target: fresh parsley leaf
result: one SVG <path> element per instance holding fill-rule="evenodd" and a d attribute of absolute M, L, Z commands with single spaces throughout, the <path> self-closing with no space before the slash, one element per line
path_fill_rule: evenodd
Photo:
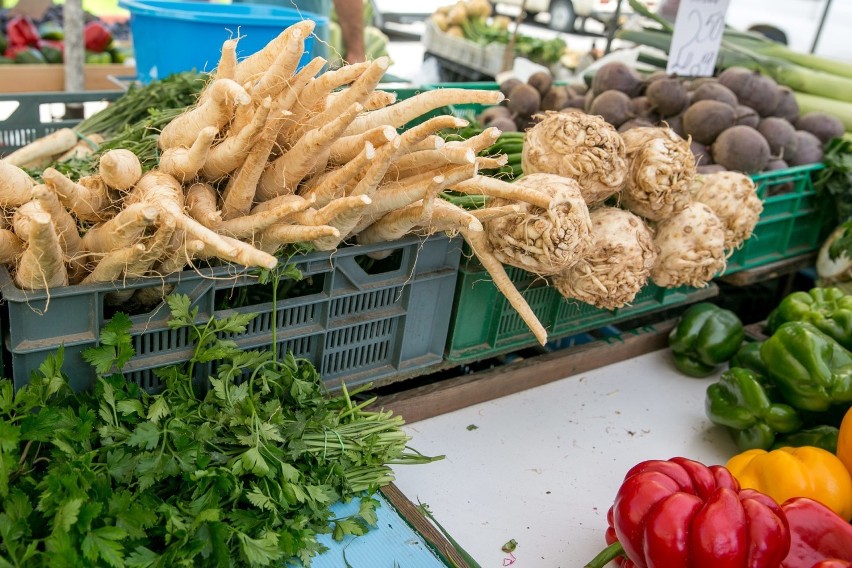
<path fill-rule="evenodd" d="M 147 450 L 151 450 L 158 446 L 160 435 L 160 429 L 158 425 L 151 422 L 143 422 L 136 426 L 127 441 L 127 445 L 134 447 L 141 447 Z"/>
<path fill-rule="evenodd" d="M 278 537 L 276 533 L 270 531 L 265 533 L 261 538 L 257 539 L 252 538 L 243 533 L 238 533 L 241 553 L 250 566 L 267 566 L 281 557 L 281 553 L 278 548 Z"/>
<path fill-rule="evenodd" d="M 99 558 L 109 565 L 115 568 L 120 568 L 123 566 L 124 552 L 123 547 L 119 541 L 126 537 L 126 532 L 118 527 L 105 526 L 88 532 L 82 542 L 81 545 L 84 557 L 93 562 L 97 561 Z"/>
<path fill-rule="evenodd" d="M 80 509 L 84 502 L 84 498 L 75 498 L 64 502 L 58 509 L 53 520 L 53 528 L 54 532 L 60 531 L 65 533 L 69 532 L 72 526 L 77 522 Z"/>

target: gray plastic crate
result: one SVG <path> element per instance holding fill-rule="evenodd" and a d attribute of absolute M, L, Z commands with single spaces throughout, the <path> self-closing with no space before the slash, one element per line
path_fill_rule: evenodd
<path fill-rule="evenodd" d="M 389 383 L 394 376 L 441 362 L 448 331 L 461 250 L 460 240 L 437 234 L 424 241 L 414 237 L 391 243 L 342 248 L 333 252 L 312 253 L 292 259 L 312 284 L 303 295 L 278 301 L 277 320 L 273 325 L 271 301 L 232 309 L 217 309 L 221 299 L 257 282 L 246 270 L 235 273 L 234 267 L 221 267 L 199 271 L 186 271 L 163 280 L 176 285 L 175 292 L 188 295 L 199 310 L 198 321 L 206 321 L 212 316 L 223 317 L 237 312 L 258 314 L 244 334 L 230 337 L 243 349 L 268 348 L 272 343 L 272 329 L 276 327 L 276 346 L 280 353 L 290 351 L 315 363 L 329 389 L 338 389 L 342 380 L 349 386 L 382 379 Z M 91 367 L 81 358 L 82 351 L 95 344 L 106 321 L 104 297 L 117 289 L 151 287 L 151 279 L 108 285 L 78 285 L 45 291 L 24 291 L 16 288 L 7 270 L 0 266 L 0 292 L 4 298 L 3 327 L 7 372 L 17 388 L 26 383 L 47 355 L 61 345 L 66 346 L 64 370 L 75 389 L 88 389 L 95 379 Z M 154 369 L 186 361 L 192 353 L 187 330 L 173 330 L 168 327 L 169 308 L 163 303 L 147 313 L 131 316 L 133 341 L 136 355 L 124 368 L 126 377 L 149 391 L 161 386 Z M 395 251 L 379 270 L 364 271 L 358 258 L 375 251 Z M 197 381 L 206 378 L 213 369 L 209 365 L 198 368 Z"/>
<path fill-rule="evenodd" d="M 41 106 L 49 104 L 67 104 L 108 101 L 113 101 L 125 92 L 117 89 L 116 91 L 95 91 L 76 93 L 56 92 L 0 94 L 0 103 L 14 103 L 18 105 L 7 118 L 0 122 L 0 156 L 6 155 L 31 142 L 61 128 L 72 127 L 79 123 L 81 119 L 67 118 L 58 118 L 45 121 L 42 117 Z"/>

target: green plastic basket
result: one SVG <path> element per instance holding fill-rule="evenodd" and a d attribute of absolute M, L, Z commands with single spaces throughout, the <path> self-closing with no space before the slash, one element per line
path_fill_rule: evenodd
<path fill-rule="evenodd" d="M 752 175 L 759 197 L 764 201 L 764 208 L 752 236 L 729 258 L 725 274 L 746 270 L 818 250 L 827 234 L 824 211 L 817 206 L 817 193 L 814 187 L 814 175 L 823 168 L 824 164 L 814 164 Z"/>
<path fill-rule="evenodd" d="M 456 292 L 445 359 L 452 362 L 465 362 L 484 359 L 505 353 L 537 345 L 537 341 L 517 312 L 497 289 L 487 272 L 465 246 L 456 286 Z M 612 311 L 597 308 L 579 301 L 562 297 L 546 280 L 514 267 L 506 267 L 509 277 L 522 294 L 547 331 L 549 340 L 554 340 L 607 326 L 635 317 L 693 301 L 697 295 L 705 295 L 707 291 L 689 287 L 668 289 L 649 284 L 639 293 L 630 306 Z"/>

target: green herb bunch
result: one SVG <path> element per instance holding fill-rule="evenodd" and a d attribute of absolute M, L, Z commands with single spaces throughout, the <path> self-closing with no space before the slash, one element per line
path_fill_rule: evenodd
<path fill-rule="evenodd" d="M 402 419 L 386 411 L 366 411 L 372 400 L 355 403 L 345 386 L 337 397 L 328 395 L 314 366 L 289 354 L 279 358 L 273 351 L 243 351 L 226 336 L 243 333 L 253 315 L 235 315 L 198 324 L 198 311 L 184 295 L 169 297 L 172 329 L 186 328 L 194 340 L 195 352 L 187 363 L 158 371 L 164 390 L 153 395 L 126 381 L 120 370 L 134 355 L 128 317 L 120 313 L 104 328 L 99 346 L 83 354 L 99 375 L 96 386 L 90 393 L 73 393 L 62 371 L 63 349 L 49 356 L 29 385 L 15 391 L 11 382 L 0 380 L 0 567 L 202 567 L 310 565 L 311 557 L 323 549 L 315 536 L 331 532 L 336 539 L 365 533 L 376 520 L 374 491 L 393 480 L 390 464 L 430 462 L 434 460 L 407 449 Z M 360 495 L 360 511 L 351 517 L 333 518 L 330 505 Z M 195 367 L 209 362 L 216 370 L 207 389 L 192 383 Z"/>

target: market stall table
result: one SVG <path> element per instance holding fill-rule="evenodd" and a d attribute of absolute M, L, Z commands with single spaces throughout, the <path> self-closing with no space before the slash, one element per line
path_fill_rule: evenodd
<path fill-rule="evenodd" d="M 717 374 L 700 380 L 677 373 L 666 348 L 514 394 L 408 424 L 412 447 L 428 455 L 445 454 L 445 460 L 421 466 L 395 468 L 397 487 L 413 502 L 427 503 L 436 519 L 484 568 L 515 565 L 520 568 L 578 568 L 593 558 L 604 546 L 607 511 L 626 472 L 639 461 L 683 456 L 708 464 L 723 464 L 738 451 L 726 431 L 711 424 L 704 414 L 705 388 L 719 378 Z M 512 538 L 518 542 L 513 554 L 500 550 Z"/>

